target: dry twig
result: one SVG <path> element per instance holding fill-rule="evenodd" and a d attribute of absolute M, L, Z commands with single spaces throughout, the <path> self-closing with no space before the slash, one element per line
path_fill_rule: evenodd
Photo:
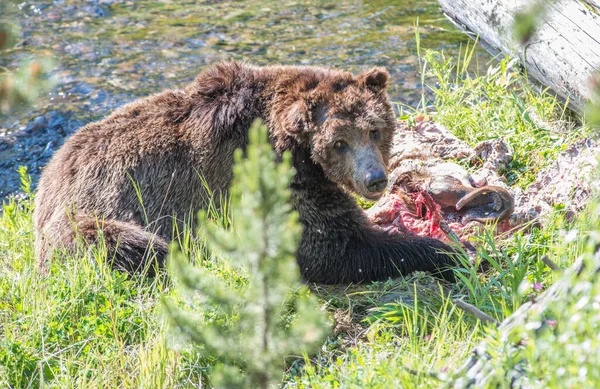
<path fill-rule="evenodd" d="M 480 320 L 487 323 L 492 323 L 497 326 L 501 323 L 485 313 L 476 307 L 461 300 L 457 299 L 452 299 L 453 303 L 459 308 L 468 313 Z"/>
<path fill-rule="evenodd" d="M 541 259 L 551 270 L 556 271 L 560 270 L 560 267 L 555 263 L 551 260 L 550 260 L 548 256 L 544 255 Z"/>

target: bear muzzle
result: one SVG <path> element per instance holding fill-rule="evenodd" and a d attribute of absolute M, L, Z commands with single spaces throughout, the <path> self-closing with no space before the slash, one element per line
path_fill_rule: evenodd
<path fill-rule="evenodd" d="M 381 169 L 376 169 L 368 172 L 365 177 L 364 184 L 369 193 L 364 195 L 368 198 L 378 198 L 381 196 L 387 185 L 388 181 L 386 173 Z"/>

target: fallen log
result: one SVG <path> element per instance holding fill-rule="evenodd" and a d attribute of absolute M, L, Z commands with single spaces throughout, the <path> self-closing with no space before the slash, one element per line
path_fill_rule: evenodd
<path fill-rule="evenodd" d="M 496 1 L 482 0 L 439 0 L 443 13 L 458 27 L 474 38 L 478 37 L 480 43 L 493 55 L 503 53 L 520 60 L 528 74 L 544 85 L 549 87 L 561 98 L 568 102 L 571 108 L 580 113 L 587 102 L 594 98 L 592 75 L 600 70 L 600 8 L 598 0 L 542 0 L 541 5 L 544 12 L 540 12 L 535 31 L 524 44 L 515 39 L 514 32 L 515 15 L 530 10 L 534 3 L 530 0 L 500 0 Z"/>

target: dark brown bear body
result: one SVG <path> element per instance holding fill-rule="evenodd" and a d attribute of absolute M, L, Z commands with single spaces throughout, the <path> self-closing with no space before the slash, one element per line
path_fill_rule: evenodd
<path fill-rule="evenodd" d="M 126 105 L 104 120 L 86 125 L 72 136 L 51 160 L 40 180 L 35 209 L 36 249 L 42 266 L 55 248 L 73 248 L 75 231 L 89 243 L 97 241 L 100 230 L 116 268 L 135 272 L 151 257 L 162 264 L 167 253 L 167 242 L 173 238 L 173 219 L 180 225 L 208 205 L 209 197 L 206 186 L 217 196 L 225 194 L 231 183 L 234 150 L 246 147 L 250 124 L 259 117 L 268 125 L 272 143 L 279 154 L 290 149 L 297 173 L 291 186 L 293 206 L 299 213 L 304 230 L 297 254 L 297 261 L 306 280 L 323 283 L 344 283 L 380 280 L 419 270 L 440 272 L 445 278 L 452 279 L 454 274 L 448 268 L 454 264 L 448 247 L 437 240 L 390 235 L 372 227 L 365 215 L 342 187 L 372 199 L 379 198 L 387 182 L 385 169 L 395 120 L 385 91 L 388 79 L 387 72 L 377 68 L 358 76 L 326 68 L 273 66 L 264 68 L 232 62 L 214 66 L 202 73 L 185 89 L 168 91 Z"/>

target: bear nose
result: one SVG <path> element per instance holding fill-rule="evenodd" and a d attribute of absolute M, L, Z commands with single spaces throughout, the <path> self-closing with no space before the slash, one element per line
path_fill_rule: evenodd
<path fill-rule="evenodd" d="M 365 181 L 365 185 L 369 192 L 376 193 L 382 192 L 385 188 L 388 182 L 386 174 L 383 170 L 377 170 L 372 172 L 367 173 Z"/>

